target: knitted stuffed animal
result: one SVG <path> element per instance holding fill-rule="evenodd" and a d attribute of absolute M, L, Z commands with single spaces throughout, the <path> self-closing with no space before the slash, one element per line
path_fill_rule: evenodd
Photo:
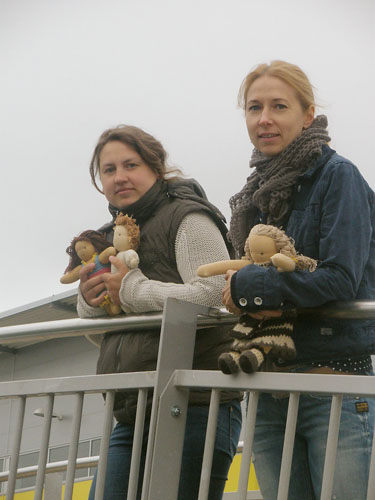
<path fill-rule="evenodd" d="M 70 258 L 69 264 L 60 280 L 61 283 L 66 284 L 72 283 L 78 280 L 81 267 L 90 263 L 95 262 L 95 269 L 87 276 L 92 277 L 102 273 L 111 272 L 113 273 L 118 272 L 117 268 L 109 263 L 109 257 L 112 255 L 121 259 L 127 266 L 130 269 L 136 268 L 139 263 L 139 257 L 135 250 L 139 247 L 140 233 L 139 228 L 134 219 L 120 213 L 116 218 L 114 230 L 113 247 L 105 238 L 103 234 L 97 231 L 88 230 L 83 232 L 72 240 L 71 244 L 66 250 Z M 121 307 L 113 303 L 107 294 L 101 305 L 109 315 L 115 315 L 122 312 Z"/>
<path fill-rule="evenodd" d="M 281 358 L 285 360 L 293 359 L 296 355 L 294 342 L 291 336 L 293 329 L 293 323 L 290 318 L 284 317 L 257 320 L 252 318 L 247 314 L 243 314 L 229 335 L 234 339 L 230 352 L 221 354 L 218 361 L 219 368 L 224 373 L 229 374 L 237 372 L 240 368 L 248 374 L 259 370 L 267 355 L 272 359 Z M 295 250 L 293 240 L 286 235 L 284 231 L 274 226 L 260 224 L 253 227 L 245 243 L 245 256 L 240 260 L 233 260 L 217 262 L 201 266 L 197 269 L 197 274 L 203 277 L 226 273 L 229 269 L 238 270 L 247 265 L 272 266 L 276 267 L 279 272 L 291 272 L 295 270 L 306 270 L 311 272 L 316 269 L 317 261 L 299 254 Z"/>

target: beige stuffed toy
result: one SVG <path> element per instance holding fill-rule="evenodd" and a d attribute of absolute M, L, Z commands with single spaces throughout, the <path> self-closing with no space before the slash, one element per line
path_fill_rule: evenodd
<path fill-rule="evenodd" d="M 133 218 L 119 214 L 115 221 L 113 245 L 106 240 L 103 234 L 97 231 L 88 230 L 81 233 L 73 239 L 66 251 L 70 257 L 69 264 L 60 280 L 64 284 L 69 284 L 78 280 L 82 266 L 94 262 L 95 266 L 94 270 L 87 276 L 91 277 L 96 276 L 102 273 L 110 272 L 114 273 L 118 271 L 116 267 L 110 264 L 109 259 L 110 256 L 115 256 L 119 258 L 126 264 L 129 269 L 133 269 L 137 267 L 139 263 L 139 257 L 135 250 L 139 247 L 140 234 L 139 227 Z M 115 315 L 120 314 L 122 310 L 120 306 L 113 303 L 108 295 L 101 305 L 109 315 Z"/>
<path fill-rule="evenodd" d="M 245 372 L 250 373 L 259 370 L 267 355 L 272 359 L 280 359 L 286 360 L 295 358 L 295 346 L 291 334 L 293 330 L 293 324 L 290 318 L 283 317 L 260 320 L 253 319 L 247 314 L 243 314 L 233 329 L 230 334 L 234 339 L 230 352 L 221 354 L 218 361 L 219 368 L 226 374 L 236 373 L 240 368 Z M 316 269 L 317 261 L 299 254 L 295 250 L 293 240 L 286 235 L 284 231 L 274 226 L 260 224 L 253 227 L 245 243 L 245 256 L 239 260 L 222 261 L 200 266 L 197 271 L 198 276 L 205 277 L 226 273 L 230 269 L 238 270 L 247 265 L 274 266 L 280 272 L 292 272 L 296 270 L 306 270 L 311 272 Z"/>
<path fill-rule="evenodd" d="M 115 222 L 114 231 L 113 244 L 116 250 L 116 257 L 120 259 L 130 269 L 137 268 L 139 263 L 139 257 L 136 251 L 140 242 L 140 229 L 133 218 L 121 213 L 117 217 Z M 111 272 L 115 273 L 119 271 L 113 263 L 111 266 Z M 123 307 L 126 313 L 131 311 Z"/>

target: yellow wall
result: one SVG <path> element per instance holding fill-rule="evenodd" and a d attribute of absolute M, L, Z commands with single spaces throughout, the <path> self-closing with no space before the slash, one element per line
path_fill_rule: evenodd
<path fill-rule="evenodd" d="M 230 468 L 226 485 L 225 492 L 232 492 L 237 491 L 240 470 L 241 458 L 241 454 L 237 454 L 234 459 Z M 73 500 L 80 500 L 87 499 L 88 497 L 91 481 L 82 481 L 74 483 Z M 251 464 L 248 486 L 248 490 L 258 490 L 259 488 L 255 475 L 253 465 Z M 14 496 L 14 500 L 34 500 L 34 491 L 30 490 L 25 492 L 18 493 Z M 0 495 L 0 500 L 5 500 L 5 496 Z M 64 487 L 63 485 L 62 500 L 64 493 Z"/>

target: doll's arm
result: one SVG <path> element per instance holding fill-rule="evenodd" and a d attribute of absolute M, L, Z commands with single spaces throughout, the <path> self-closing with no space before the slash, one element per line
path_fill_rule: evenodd
<path fill-rule="evenodd" d="M 65 274 L 60 278 L 60 282 L 63 284 L 70 284 L 78 280 L 79 278 L 79 274 L 81 269 L 81 265 L 78 265 L 77 267 Z"/>
<path fill-rule="evenodd" d="M 208 277 L 217 275 L 224 274 L 230 269 L 234 270 L 238 270 L 252 263 L 246 259 L 242 259 L 240 260 L 228 260 L 220 261 L 202 265 L 198 267 L 197 272 L 198 276 L 203 277 Z"/>
<path fill-rule="evenodd" d="M 132 249 L 125 251 L 125 262 L 129 269 L 133 269 L 139 266 L 139 257 L 136 251 Z"/>
<path fill-rule="evenodd" d="M 112 246 L 111 246 L 107 248 L 100 253 L 98 258 L 100 263 L 105 264 L 107 264 L 109 261 L 109 257 L 111 256 L 115 256 L 117 253 L 116 249 Z"/>
<path fill-rule="evenodd" d="M 279 272 L 290 272 L 295 270 L 296 265 L 295 261 L 291 258 L 285 255 L 280 253 L 275 253 L 271 258 L 272 263 L 274 267 L 276 267 Z"/>

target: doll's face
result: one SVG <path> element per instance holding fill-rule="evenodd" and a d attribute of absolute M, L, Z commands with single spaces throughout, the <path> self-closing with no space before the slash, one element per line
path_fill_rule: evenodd
<path fill-rule="evenodd" d="M 260 264 L 270 262 L 270 258 L 277 252 L 275 241 L 271 237 L 262 235 L 249 235 L 249 246 L 251 257 L 255 264 Z"/>
<path fill-rule="evenodd" d="M 86 261 L 90 260 L 92 256 L 95 252 L 95 249 L 92 243 L 88 242 L 89 241 L 81 240 L 83 241 L 78 241 L 75 245 L 75 250 L 77 254 L 81 261 Z"/>
<path fill-rule="evenodd" d="M 128 235 L 128 231 L 124 225 L 116 225 L 114 230 L 114 234 L 113 243 L 117 251 L 125 251 L 129 249 L 130 249 L 130 244 Z"/>

